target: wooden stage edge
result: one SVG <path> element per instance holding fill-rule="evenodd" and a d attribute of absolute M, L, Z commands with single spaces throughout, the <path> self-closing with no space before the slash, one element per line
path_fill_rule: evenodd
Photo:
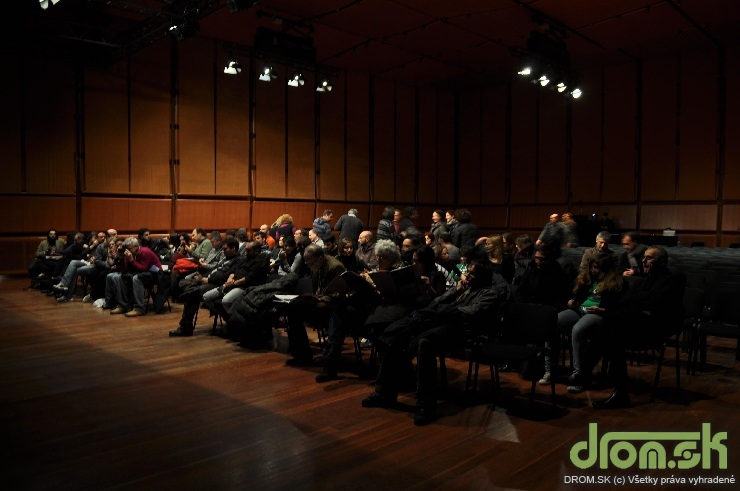
<path fill-rule="evenodd" d="M 440 419 L 425 428 L 413 426 L 413 394 L 402 394 L 399 409 L 364 409 L 359 402 L 372 391 L 371 379 L 359 377 L 355 366 L 339 380 L 320 385 L 313 381 L 319 369 L 285 368 L 286 353 L 276 350 L 250 351 L 208 334 L 210 323 L 204 312 L 194 338 L 168 338 L 168 330 L 176 328 L 183 306 L 173 303 L 173 313 L 132 318 L 113 316 L 79 300 L 63 305 L 27 287 L 27 278 L 0 276 L 0 427 L 2 462 L 0 489 L 260 489 L 515 489 L 528 490 L 611 488 L 615 480 L 626 479 L 626 489 L 634 476 L 657 478 L 657 489 L 729 489 L 729 484 L 707 483 L 691 487 L 689 479 L 740 478 L 740 380 L 733 342 L 710 337 L 707 369 L 690 377 L 681 372 L 682 394 L 676 392 L 673 351 L 668 354 L 656 400 L 650 404 L 649 387 L 656 368 L 652 359 L 630 367 L 633 408 L 603 412 L 594 411 L 591 402 L 609 395 L 607 388 L 568 395 L 562 382 L 557 385 L 557 411 L 551 412 L 548 387 L 538 387 L 535 405 L 527 406 L 528 383 L 515 373 L 503 373 L 503 391 L 497 407 L 491 409 L 489 372 L 482 367 L 478 393 L 468 398 L 464 393 L 467 361 L 448 359 L 449 388 L 439 407 Z M 582 470 L 571 459 L 572 446 L 588 439 L 589 423 L 596 423 L 600 439 L 606 432 L 647 431 L 666 448 L 669 465 L 682 459 L 672 454 L 676 441 L 663 440 L 668 432 L 700 432 L 703 423 L 711 423 L 711 435 L 725 431 L 726 468 L 722 468 L 718 452 L 712 452 L 708 468 L 639 469 L 639 461 L 622 471 L 606 458 L 607 469 L 599 469 L 599 461 Z M 353 355 L 349 341 L 344 352 L 348 366 L 353 364 Z M 638 452 L 645 441 L 630 441 Z M 614 457 L 628 459 L 629 448 Z M 598 484 L 581 484 L 591 478 Z"/>

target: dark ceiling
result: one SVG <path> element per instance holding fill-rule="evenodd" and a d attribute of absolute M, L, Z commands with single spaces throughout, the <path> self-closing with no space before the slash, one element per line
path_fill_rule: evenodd
<path fill-rule="evenodd" d="M 42 55 L 89 65 L 104 65 L 170 37 L 169 26 L 188 19 L 199 21 L 199 36 L 214 38 L 246 49 L 252 46 L 258 26 L 284 32 L 293 38 L 313 41 L 317 63 L 419 86 L 449 86 L 492 83 L 510 78 L 520 63 L 511 51 L 525 47 L 532 31 L 544 32 L 548 38 L 565 42 L 574 70 L 679 54 L 695 50 L 710 51 L 740 44 L 740 1 L 732 0 L 268 0 L 240 2 L 243 8 L 235 13 L 224 0 L 62 0 L 43 11 L 34 0 L 25 0 L 20 25 L 22 33 L 5 42 L 5 49 L 34 56 Z"/>

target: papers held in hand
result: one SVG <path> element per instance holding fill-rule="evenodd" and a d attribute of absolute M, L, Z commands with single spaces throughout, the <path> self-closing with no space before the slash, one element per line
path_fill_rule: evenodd
<path fill-rule="evenodd" d="M 389 271 L 380 271 L 368 273 L 372 284 L 361 276 L 353 272 L 346 271 L 336 278 L 327 286 L 326 293 L 352 293 L 372 297 L 379 297 L 395 301 L 416 299 L 422 292 L 420 277 L 414 267 L 408 266 Z"/>

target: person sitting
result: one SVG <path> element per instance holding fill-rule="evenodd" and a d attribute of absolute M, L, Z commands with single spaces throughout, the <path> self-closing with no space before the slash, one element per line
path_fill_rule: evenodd
<path fill-rule="evenodd" d="M 292 300 L 288 305 L 288 330 L 289 348 L 292 358 L 286 361 L 286 365 L 293 366 L 309 366 L 314 363 L 304 322 L 311 323 L 315 325 L 325 325 L 332 319 L 331 328 L 334 332 L 342 330 L 341 320 L 334 315 L 334 303 L 336 298 L 326 294 L 326 288 L 334 279 L 346 271 L 345 267 L 335 258 L 325 255 L 323 248 L 315 244 L 311 244 L 305 248 L 302 254 L 302 259 L 311 272 L 313 294 L 303 294 Z M 331 331 L 328 337 L 329 351 L 333 357 L 339 357 L 343 340 L 335 337 Z"/>
<path fill-rule="evenodd" d="M 591 259 L 600 255 L 605 254 L 616 257 L 616 253 L 609 248 L 610 238 L 610 234 L 605 231 L 600 231 L 596 237 L 596 242 L 594 247 L 586 250 L 583 255 L 579 267 L 579 273 L 582 273 L 588 269 L 588 266 Z"/>
<path fill-rule="evenodd" d="M 484 242 L 484 247 L 486 255 L 486 259 L 490 262 L 494 272 L 501 275 L 510 285 L 513 281 L 515 270 L 515 266 L 513 258 L 504 254 L 503 245 L 503 237 L 500 235 L 491 235 L 486 238 Z"/>
<path fill-rule="evenodd" d="M 265 243 L 270 251 L 274 249 L 276 245 L 276 241 L 274 237 L 270 233 L 270 227 L 266 224 L 262 224 L 258 230 L 263 233 L 265 239 Z"/>
<path fill-rule="evenodd" d="M 265 284 L 269 270 L 269 257 L 261 252 L 261 246 L 257 241 L 249 242 L 246 248 L 246 259 L 239 262 L 238 266 L 229 276 L 224 283 L 217 288 L 209 290 L 202 295 L 203 303 L 218 313 L 225 319 L 229 318 L 227 312 L 231 306 L 244 292 L 246 288 Z"/>
<path fill-rule="evenodd" d="M 292 272 L 292 266 L 295 260 L 298 255 L 298 251 L 295 240 L 292 236 L 279 236 L 279 243 L 283 243 L 272 265 L 273 271 L 277 271 L 278 275 L 282 276 Z"/>
<path fill-rule="evenodd" d="M 299 277 L 297 278 L 303 278 L 311 275 L 311 271 L 305 263 L 303 257 L 305 250 L 311 243 L 310 239 L 306 236 L 300 235 L 296 243 L 297 254 L 291 266 L 291 271 Z"/>
<path fill-rule="evenodd" d="M 323 238 L 323 247 L 326 255 L 334 257 L 338 257 L 340 250 L 337 244 L 336 236 L 331 233 Z M 354 246 L 353 251 L 354 253 Z"/>
<path fill-rule="evenodd" d="M 188 337 L 193 335 L 194 329 L 194 320 L 204 294 L 223 285 L 238 269 L 246 257 L 239 254 L 239 242 L 233 238 L 226 238 L 221 245 L 225 255 L 222 260 L 207 277 L 197 274 L 188 280 L 183 280 L 183 292 L 181 296 L 185 304 L 178 328 L 169 332 L 169 337 Z"/>
<path fill-rule="evenodd" d="M 683 296 L 686 283 L 686 276 L 672 273 L 668 268 L 668 253 L 662 246 L 651 246 L 646 249 L 642 259 L 642 268 L 645 278 L 630 289 L 616 307 L 605 314 L 603 321 L 604 341 L 604 357 L 608 360 L 610 378 L 614 385 L 614 391 L 608 398 L 592 403 L 595 409 L 608 409 L 629 407 L 631 403 L 628 392 L 628 378 L 625 352 L 628 346 L 636 344 L 648 346 L 656 346 L 670 336 L 683 317 Z"/>
<path fill-rule="evenodd" d="M 517 267 L 526 268 L 534 254 L 534 249 L 535 245 L 531 237 L 525 233 L 516 238 L 515 242 L 516 252 L 514 256 L 514 260 Z"/>
<path fill-rule="evenodd" d="M 28 271 L 29 277 L 34 278 L 48 276 L 52 276 L 55 264 L 51 259 L 52 256 L 59 256 L 60 252 L 64 249 L 66 245 L 65 241 L 58 236 L 56 230 L 52 229 L 47 233 L 47 237 L 39 243 L 36 251 L 34 260 L 28 267 Z"/>
<path fill-rule="evenodd" d="M 212 245 L 212 248 L 205 258 L 198 259 L 198 270 L 202 275 L 207 276 L 216 266 L 221 260 L 224 254 L 221 246 L 223 238 L 219 231 L 214 231 L 209 235 L 209 239 Z"/>
<path fill-rule="evenodd" d="M 358 245 L 356 253 L 358 259 L 366 264 L 369 269 L 374 269 L 377 265 L 377 259 L 375 255 L 375 242 L 373 239 L 373 233 L 367 230 L 362 232 L 361 233 L 358 240 Z"/>
<path fill-rule="evenodd" d="M 460 252 L 459 248 L 452 243 L 451 236 L 449 232 L 444 232 L 439 235 L 438 242 L 442 248 L 446 248 L 449 256 L 449 263 L 447 269 L 451 270 L 456 265 L 460 262 Z"/>
<path fill-rule="evenodd" d="M 310 240 L 312 245 L 313 244 L 323 248 L 324 243 L 323 240 L 316 231 L 315 229 L 310 229 L 308 232 L 308 237 Z"/>
<path fill-rule="evenodd" d="M 208 255 L 213 247 L 203 228 L 195 228 L 191 235 L 191 241 L 187 251 L 189 256 L 197 261 L 202 258 L 205 259 Z"/>
<path fill-rule="evenodd" d="M 124 259 L 122 274 L 108 275 L 109 283 L 116 294 L 118 305 L 115 309 L 111 310 L 111 314 L 125 314 L 127 318 L 144 315 L 146 297 L 145 296 L 146 289 L 151 287 L 157 279 L 157 274 L 161 269 L 161 263 L 157 255 L 148 248 L 140 246 L 137 238 L 129 237 L 123 243 L 124 250 L 122 251 Z M 131 282 L 134 300 L 132 309 L 128 284 L 129 278 Z"/>
<path fill-rule="evenodd" d="M 424 285 L 426 295 L 430 301 L 447 291 L 447 276 L 437 268 L 436 255 L 433 249 L 427 245 L 423 245 L 414 251 L 413 258 L 414 266 L 418 268 L 421 280 Z"/>
<path fill-rule="evenodd" d="M 647 249 L 647 247 L 639 242 L 637 232 L 632 231 L 624 234 L 621 241 L 624 251 L 620 256 L 619 261 L 619 268 L 624 276 L 641 276 L 644 274 L 642 258 Z"/>
<path fill-rule="evenodd" d="M 349 238 L 344 238 L 339 240 L 339 246 L 337 247 L 338 253 L 335 257 L 340 261 L 347 270 L 358 274 L 366 271 L 370 271 L 371 268 L 355 254 L 354 242 Z M 330 255 L 326 248 L 325 246 L 325 254 Z"/>
<path fill-rule="evenodd" d="M 568 308 L 558 313 L 558 330 L 562 333 L 570 332 L 572 344 L 573 370 L 569 378 L 568 392 L 581 392 L 591 381 L 591 372 L 600 357 L 600 351 L 597 347 L 603 316 L 619 303 L 620 299 L 628 289 L 628 284 L 618 272 L 616 255 L 603 252 L 589 257 L 586 270 L 582 271 L 577 278 L 573 291 L 573 296 L 567 303 Z M 546 365 L 546 373 L 550 370 Z"/>
<path fill-rule="evenodd" d="M 104 231 L 96 234 L 95 238 L 87 249 L 88 253 L 85 259 L 73 260 L 69 263 L 65 272 L 59 283 L 53 287 L 59 294 L 57 298 L 57 302 L 68 302 L 72 300 L 78 276 L 90 276 L 96 269 L 96 261 L 104 261 L 107 256 L 107 250 L 106 235 Z"/>
<path fill-rule="evenodd" d="M 508 287 L 502 279 L 497 289 L 492 289 L 493 273 L 488 264 L 475 262 L 469 266 L 466 278 L 458 283 L 457 287 L 436 298 L 428 307 L 415 311 L 409 316 L 392 323 L 379 338 L 376 345 L 383 356 L 373 392 L 361 402 L 363 407 L 392 407 L 396 404 L 401 376 L 412 359 L 417 357 L 416 410 L 414 424 L 420 426 L 428 424 L 436 419 L 437 398 L 436 389 L 436 357 L 450 347 L 459 344 L 464 330 L 460 328 L 460 324 L 480 321 L 486 316 L 502 309 L 508 296 Z"/>

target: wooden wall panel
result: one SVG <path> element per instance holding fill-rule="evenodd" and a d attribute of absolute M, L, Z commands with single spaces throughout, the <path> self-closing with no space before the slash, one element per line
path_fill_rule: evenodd
<path fill-rule="evenodd" d="M 726 85 L 727 89 L 725 111 L 725 155 L 723 184 L 721 192 L 724 199 L 740 199 L 740 150 L 740 111 L 740 72 L 740 47 L 736 47 L 727 50 L 727 56 L 725 64 L 726 74 Z"/>
<path fill-rule="evenodd" d="M 642 207 L 640 229 L 662 230 L 669 227 L 680 232 L 686 230 L 700 231 L 705 230 L 713 230 L 716 228 L 717 214 L 717 205 L 646 205 Z"/>
<path fill-rule="evenodd" d="M 246 200 L 241 200 L 215 201 L 215 216 L 213 221 L 211 227 L 222 232 L 228 229 L 237 229 L 244 226 L 249 223 L 250 217 L 250 203 Z M 256 224 L 257 227 L 263 223 Z"/>
<path fill-rule="evenodd" d="M 319 158 L 319 193 L 317 197 L 324 199 L 346 199 L 350 193 L 348 188 L 350 184 L 349 179 L 350 172 L 345 159 L 345 135 L 344 120 L 346 83 L 333 80 L 334 87 L 332 93 L 318 93 L 320 123 Z M 292 154 L 289 153 L 289 183 L 296 179 L 311 180 L 315 179 L 313 160 L 310 167 L 304 166 L 305 173 L 300 177 L 293 173 Z M 361 189 L 352 194 L 362 193 Z M 298 94 L 295 96 L 306 96 L 306 94 Z M 356 180 L 351 183 L 357 185 Z M 366 181 L 363 188 L 367 188 Z M 292 192 L 288 195 L 293 197 Z M 289 101 L 293 100 L 292 96 Z"/>
<path fill-rule="evenodd" d="M 445 184 L 438 181 L 439 164 L 437 154 L 437 117 L 438 113 L 437 102 L 437 90 L 425 88 L 418 89 L 419 97 L 418 111 L 419 141 L 418 147 L 419 155 L 418 201 L 436 204 L 438 195 L 437 190 L 439 186 Z"/>
<path fill-rule="evenodd" d="M 483 133 L 482 138 L 481 180 L 482 186 L 482 202 L 489 204 L 500 204 L 506 202 L 506 169 L 507 165 L 506 146 L 506 129 L 508 124 L 506 108 L 508 89 L 505 85 L 484 91 L 482 105 L 483 109 L 482 120 Z"/>
<path fill-rule="evenodd" d="M 515 228 L 532 228 L 541 231 L 544 226 L 549 220 L 551 214 L 559 211 L 551 206 L 521 205 L 512 205 L 510 211 L 510 227 Z"/>
<path fill-rule="evenodd" d="M 71 68 L 53 63 L 25 65 L 24 84 L 26 91 L 25 110 L 26 192 L 31 194 L 50 193 L 61 193 L 66 194 L 75 192 L 75 107 L 74 74 Z"/>
<path fill-rule="evenodd" d="M 395 156 L 396 166 L 395 171 L 396 193 L 396 201 L 416 202 L 417 173 L 416 136 L 416 96 L 414 88 L 396 83 L 395 88 L 396 123 L 395 128 Z"/>
<path fill-rule="evenodd" d="M 724 232 L 729 232 L 740 233 L 740 205 L 736 204 L 731 205 L 724 205 L 723 209 L 721 230 Z"/>
<path fill-rule="evenodd" d="M 81 208 L 81 227 L 83 231 L 115 229 L 119 231 L 135 231 L 142 227 L 147 227 L 156 233 L 169 232 L 171 221 L 171 201 L 167 199 L 108 198 L 92 197 L 83 197 Z"/>
<path fill-rule="evenodd" d="M 392 83 L 381 79 L 374 79 L 372 85 L 374 107 L 370 110 L 374 111 L 374 124 L 373 128 L 374 138 L 374 155 L 373 172 L 374 200 L 384 202 L 392 203 L 396 202 L 395 161 L 395 147 L 394 143 L 395 133 L 395 106 L 394 87 Z"/>
<path fill-rule="evenodd" d="M 604 68 L 604 87 L 605 91 L 604 104 L 604 124 L 603 183 L 601 201 L 631 201 L 635 199 L 635 183 L 634 179 L 636 158 L 636 67 L 630 64 Z"/>
<path fill-rule="evenodd" d="M 563 95 L 555 91 L 541 90 L 540 95 L 539 115 L 538 144 L 539 151 L 538 166 L 538 189 L 537 202 L 546 202 L 565 203 L 568 199 L 566 176 L 566 115 L 565 108 L 567 100 Z"/>
<path fill-rule="evenodd" d="M 249 226 L 250 211 L 249 202 L 245 200 L 223 200 L 189 199 L 178 199 L 177 206 L 175 230 L 191 230 L 200 226 L 209 231 L 215 230 L 224 231 L 231 228 L 236 229 Z"/>
<path fill-rule="evenodd" d="M 270 225 L 274 223 L 278 217 L 286 213 L 292 215 L 294 225 L 299 228 L 310 228 L 315 217 L 315 207 L 313 202 L 256 201 L 253 205 L 251 224 L 244 225 L 252 228 L 257 227 L 264 223 Z"/>
<path fill-rule="evenodd" d="M 513 84 L 512 91 L 511 149 L 512 154 L 511 169 L 511 203 L 531 203 L 536 202 L 536 165 L 537 151 L 536 146 L 537 96 L 537 86 L 522 82 Z"/>
<path fill-rule="evenodd" d="M 316 161 L 315 142 L 316 138 L 315 113 L 315 97 L 319 96 L 322 110 L 326 105 L 329 112 L 331 102 L 325 99 L 334 97 L 334 92 L 321 94 L 316 92 L 313 74 L 305 74 L 308 87 L 298 88 L 287 87 L 285 80 L 293 73 L 286 71 L 286 78 L 274 81 L 286 87 L 287 119 L 285 123 L 287 130 L 286 136 L 287 156 L 287 182 L 288 188 L 285 195 L 291 198 L 313 198 L 316 193 Z M 321 177 L 320 194 L 329 193 L 333 196 L 344 198 L 344 165 L 343 158 L 340 153 L 339 158 L 327 158 L 321 162 Z M 342 87 L 335 87 L 338 93 L 336 98 L 340 99 Z"/>
<path fill-rule="evenodd" d="M 3 173 L 3 177 L 0 181 L 0 193 L 18 193 L 22 191 L 21 132 L 21 124 L 22 118 L 20 101 L 22 100 L 22 69 L 18 59 L 10 56 L 0 55 L 0 62 L 4 68 L 4 76 L 0 77 L 0 105 L 3 109 L 0 113 L 0 167 Z"/>
<path fill-rule="evenodd" d="M 454 202 L 455 192 L 453 185 L 454 181 L 455 166 L 454 143 L 454 94 L 449 92 L 439 91 L 437 98 L 437 153 L 438 171 L 437 175 L 438 183 L 438 192 L 437 203 L 450 205 Z"/>
<path fill-rule="evenodd" d="M 85 74 L 85 151 L 83 191 L 101 193 L 128 193 L 130 188 L 129 177 L 129 156 L 128 107 L 126 69 L 125 64 L 118 64 L 107 72 L 89 71 Z"/>
<path fill-rule="evenodd" d="M 347 169 L 348 197 L 360 200 L 368 200 L 370 195 L 369 128 L 369 83 L 367 77 L 351 73 L 344 74 L 345 84 L 346 124 L 345 128 L 347 143 L 346 153 Z"/>
<path fill-rule="evenodd" d="M 43 233 L 48 232 L 51 228 L 55 228 L 61 237 L 67 232 L 76 230 L 75 205 L 75 198 L 71 197 L 55 197 L 23 196 L 20 202 L 21 206 L 20 213 L 22 217 L 22 229 L 18 232 L 27 233 Z"/>
<path fill-rule="evenodd" d="M 469 208 L 473 216 L 473 222 L 481 229 L 492 231 L 492 233 L 502 233 L 506 230 L 507 226 L 506 222 L 507 218 L 507 207 L 503 206 L 486 206 L 484 207 L 473 207 Z M 482 233 L 481 236 L 486 235 Z"/>
<path fill-rule="evenodd" d="M 680 136 L 679 156 L 678 199 L 689 200 L 716 199 L 717 140 L 717 65 L 716 58 L 703 53 L 684 56 L 681 60 L 680 103 L 681 107 L 679 132 Z"/>
<path fill-rule="evenodd" d="M 216 194 L 246 196 L 250 195 L 249 178 L 249 75 L 247 70 L 240 75 L 229 75 L 222 72 L 217 72 L 216 81 L 217 92 L 216 111 Z M 220 58 L 226 60 L 228 55 L 222 51 Z"/>
<path fill-rule="evenodd" d="M 18 213 L 17 211 L 22 209 L 24 200 L 27 198 L 25 196 L 0 196 L 0 209 L 5 210 L 13 210 L 15 211 L 5 216 L 3 220 L 0 220 L 0 234 L 4 234 L 15 233 L 24 230 L 23 221 L 23 213 Z M 42 231 L 40 228 L 38 231 Z"/>
<path fill-rule="evenodd" d="M 259 197 L 286 197 L 286 179 L 287 175 L 285 142 L 285 68 L 274 66 L 279 78 L 272 82 L 255 81 L 256 100 L 255 119 L 255 195 Z M 309 192 L 306 188 L 310 188 L 313 194 L 314 180 L 309 183 L 291 183 L 298 188 L 295 192 L 299 194 L 305 194 Z M 263 70 L 263 64 L 257 63 L 257 72 Z"/>
<path fill-rule="evenodd" d="M 170 100 L 169 43 L 156 43 L 136 53 L 131 58 L 131 105 L 130 109 L 131 125 L 131 184 L 131 192 L 143 194 L 173 194 L 170 173 Z"/>
<path fill-rule="evenodd" d="M 597 201 L 601 198 L 602 178 L 603 174 L 601 149 L 602 143 L 602 89 L 602 70 L 592 70 L 584 73 L 583 86 L 584 95 L 572 103 L 572 149 L 571 200 L 573 204 L 591 201 Z"/>
<path fill-rule="evenodd" d="M 592 213 L 596 213 L 599 219 L 603 213 L 608 213 L 610 219 L 614 222 L 617 229 L 624 231 L 636 230 L 637 226 L 637 205 L 617 205 L 606 203 L 592 202 L 590 203 L 580 203 L 571 207 L 571 212 L 577 215 L 582 215 L 590 217 Z"/>
<path fill-rule="evenodd" d="M 180 62 L 179 82 L 180 86 L 179 99 L 179 192 L 183 194 L 199 194 L 212 195 L 216 193 L 215 178 L 214 99 L 214 78 L 215 64 L 212 41 L 202 39 L 191 39 L 186 42 L 179 43 Z"/>
<path fill-rule="evenodd" d="M 458 194 L 461 205 L 468 207 L 474 204 L 480 204 L 483 196 L 481 173 L 482 147 L 482 106 L 483 100 L 481 91 L 464 91 L 459 93 L 459 143 L 458 147 L 459 151 Z"/>
<path fill-rule="evenodd" d="M 676 148 L 676 139 L 677 109 L 676 105 L 677 91 L 677 63 L 675 58 L 646 61 L 643 68 L 643 127 L 642 183 L 641 196 L 643 200 L 672 200 L 676 198 L 676 178 L 675 174 L 677 153 Z"/>

